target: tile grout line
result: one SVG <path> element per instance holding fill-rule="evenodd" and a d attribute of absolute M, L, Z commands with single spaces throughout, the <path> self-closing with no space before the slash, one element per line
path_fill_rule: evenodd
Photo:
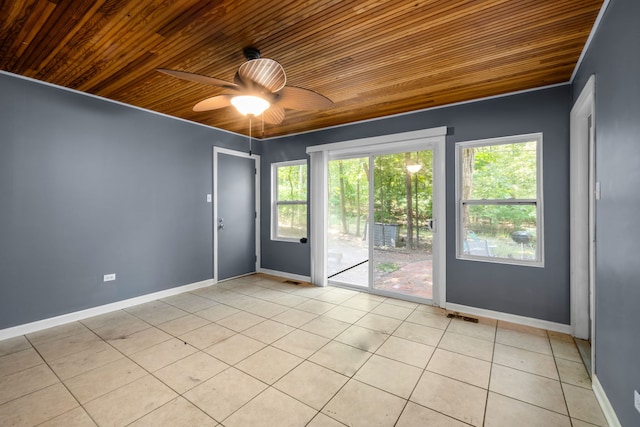
<path fill-rule="evenodd" d="M 280 349 L 277 347 L 273 346 L 274 343 L 280 340 L 296 331 L 300 331 L 312 334 L 324 338 L 328 338 L 321 335 L 316 334 L 313 332 L 306 331 L 301 328 L 307 324 L 321 317 L 326 317 L 330 319 L 334 319 L 323 314 L 327 313 L 319 314 L 315 312 L 310 312 L 303 310 L 302 311 L 316 315 L 317 316 L 313 318 L 306 322 L 301 325 L 295 327 L 290 331 L 284 334 L 284 335 L 269 343 L 261 342 L 263 341 L 258 340 L 261 344 L 265 344 L 263 348 L 251 354 L 232 365 L 231 365 L 223 361 L 220 362 L 225 363 L 228 367 L 223 370 L 224 371 L 219 372 L 213 376 L 203 381 L 201 384 L 209 380 L 219 374 L 228 370 L 232 368 L 239 369 L 234 367 L 243 360 L 244 360 L 260 351 L 261 351 L 265 348 L 270 347 L 279 351 L 283 351 L 296 357 L 300 357 L 302 361 L 294 366 L 274 381 L 273 384 L 268 384 L 256 377 L 241 370 L 240 371 L 252 378 L 266 385 L 267 387 L 243 405 L 230 414 L 224 419 L 226 419 L 235 413 L 250 402 L 252 401 L 263 393 L 270 388 L 273 388 L 283 394 L 305 405 L 310 407 L 309 405 L 294 397 L 285 392 L 281 391 L 273 386 L 280 380 L 288 375 L 301 364 L 305 362 L 312 363 L 325 369 L 328 369 L 334 372 L 338 372 L 331 369 L 323 366 L 309 360 L 310 358 L 323 348 L 330 344 L 333 340 L 337 343 L 349 346 L 365 352 L 370 353 L 367 358 L 358 369 L 356 369 L 352 375 L 347 377 L 347 381 L 332 395 L 322 407 L 319 411 L 312 407 L 312 409 L 316 411 L 316 414 L 311 418 L 310 422 L 318 416 L 322 411 L 337 395 L 351 380 L 356 381 L 360 383 L 365 384 L 368 386 L 392 395 L 405 400 L 403 407 L 398 416 L 394 424 L 396 424 L 399 420 L 407 406 L 409 401 L 417 386 L 427 370 L 429 364 L 435 353 L 441 347 L 439 347 L 443 340 L 444 336 L 448 331 L 453 333 L 453 331 L 449 331 L 449 329 L 453 323 L 450 320 L 445 329 L 442 329 L 442 333 L 437 343 L 433 348 L 435 349 L 428 358 L 424 368 L 422 368 L 422 372 L 407 399 L 405 399 L 402 397 L 383 389 L 369 384 L 356 379 L 355 378 L 358 372 L 362 369 L 364 365 L 370 361 L 374 354 L 380 357 L 400 363 L 406 364 L 407 363 L 400 361 L 396 360 L 376 353 L 385 343 L 389 341 L 390 337 L 396 335 L 393 335 L 403 324 L 408 323 L 432 328 L 437 329 L 441 328 L 435 328 L 432 326 L 426 325 L 419 323 L 415 323 L 411 321 L 406 320 L 415 313 L 420 311 L 418 309 L 424 305 L 419 303 L 414 307 L 412 308 L 410 313 L 402 319 L 399 319 L 395 317 L 388 316 L 384 314 L 373 313 L 373 311 L 390 298 L 386 298 L 383 300 L 378 302 L 378 304 L 368 310 L 355 309 L 363 312 L 364 314 L 358 318 L 355 322 L 344 322 L 348 324 L 348 325 L 344 330 L 332 338 L 329 339 L 327 343 L 322 346 L 306 357 L 301 357 L 287 350 Z M 156 379 L 173 391 L 178 395 L 176 396 L 182 397 L 188 401 L 201 411 L 205 412 L 206 415 L 211 418 L 215 421 L 218 422 L 215 418 L 212 417 L 197 405 L 184 397 L 184 394 L 196 387 L 198 387 L 200 384 L 197 385 L 188 390 L 184 393 L 180 393 L 155 375 L 154 372 L 158 372 L 157 371 L 180 361 L 194 354 L 202 353 L 214 358 L 214 359 L 219 360 L 214 356 L 206 352 L 206 349 L 215 346 L 215 345 L 225 341 L 234 336 L 241 335 L 248 338 L 254 339 L 245 335 L 244 336 L 244 332 L 249 329 L 260 324 L 264 323 L 268 320 L 274 321 L 290 327 L 292 326 L 272 319 L 279 314 L 270 317 L 266 317 L 261 315 L 257 315 L 248 309 L 239 308 L 228 304 L 228 303 L 233 301 L 235 298 L 227 300 L 227 303 L 222 302 L 213 298 L 208 297 L 193 293 L 189 292 L 186 294 L 190 294 L 201 298 L 205 298 L 209 300 L 214 301 L 216 304 L 210 308 L 214 307 L 217 305 L 222 305 L 227 306 L 233 308 L 237 310 L 241 313 L 245 313 L 257 316 L 263 319 L 258 323 L 249 327 L 239 331 L 233 330 L 233 335 L 224 339 L 214 343 L 210 346 L 208 346 L 202 349 L 195 347 L 195 352 L 188 355 L 180 358 L 164 366 L 153 372 L 149 371 L 140 365 L 136 362 L 129 356 L 123 353 L 117 348 L 116 348 L 109 342 L 96 333 L 95 331 L 80 321 L 78 322 L 81 324 L 99 338 L 99 340 L 108 344 L 110 348 L 114 348 L 117 352 L 140 368 L 149 375 Z M 355 346 L 351 344 L 339 342 L 335 339 L 347 330 L 353 326 L 358 326 L 373 332 L 385 334 L 386 336 L 382 342 L 372 351 L 366 350 Z M 309 301 L 317 301 L 334 305 L 332 309 L 338 307 L 343 307 L 353 309 L 355 308 L 343 305 L 352 299 L 360 295 L 369 295 L 359 291 L 354 291 L 355 293 L 350 297 L 343 301 L 338 304 L 331 302 L 315 298 L 320 295 L 316 295 L 311 297 L 304 296 L 304 295 L 291 292 L 282 292 L 283 296 L 288 295 L 293 295 L 298 296 L 305 299 L 306 301 L 301 302 L 293 306 L 286 306 L 273 301 L 264 299 L 265 298 L 256 297 L 250 294 L 244 294 L 240 292 L 236 292 L 225 288 L 220 288 L 227 292 L 233 293 L 237 295 L 237 298 L 245 298 L 243 297 L 253 298 L 260 301 L 274 304 L 278 305 L 283 308 L 285 312 L 289 310 L 294 309 L 300 310 L 300 309 L 295 308 Z M 184 311 L 186 314 L 177 318 L 160 323 L 157 325 L 150 324 L 149 322 L 144 319 L 133 314 L 125 310 L 120 310 L 149 325 L 149 328 L 142 329 L 147 330 L 153 328 L 157 330 L 167 334 L 171 337 L 182 341 L 186 343 L 186 342 L 177 336 L 172 333 L 167 332 L 160 328 L 159 326 L 165 323 L 183 318 L 189 315 L 193 315 L 201 318 L 209 322 L 207 325 L 200 326 L 203 327 L 214 324 L 223 327 L 225 327 L 216 322 L 227 318 L 238 313 L 234 313 L 221 318 L 214 321 L 207 319 L 196 314 L 197 312 L 186 310 L 178 306 L 174 305 L 169 302 L 167 302 L 160 300 L 155 300 L 161 302 L 177 309 Z M 398 320 L 399 322 L 397 326 L 389 333 L 383 332 L 379 330 L 370 328 L 371 327 L 358 325 L 356 323 L 360 321 L 363 318 L 369 314 L 375 314 L 382 317 L 389 319 Z M 506 366 L 496 363 L 495 362 L 495 353 L 497 341 L 498 323 L 496 323 L 495 329 L 493 333 L 493 350 L 491 359 L 490 364 L 489 378 L 489 382 L 487 386 L 487 397 L 485 400 L 485 407 L 484 409 L 483 424 L 486 418 L 488 401 L 488 397 L 490 392 L 491 376 L 492 371 L 495 363 L 495 365 Z M 31 341 L 25 336 L 24 336 L 27 341 L 32 348 L 36 351 L 39 356 L 47 366 L 54 374 L 58 380 L 67 390 L 73 397 L 78 404 L 80 408 L 81 406 L 85 412 L 84 405 L 80 404 L 80 403 L 67 387 L 65 382 L 61 380 L 57 373 L 55 373 L 49 364 L 42 356 L 38 350 L 35 347 Z M 146 413 L 137 419 L 142 418 L 146 416 L 150 413 L 164 406 L 168 403 L 173 402 L 177 397 L 170 400 L 152 411 Z M 551 345 L 552 356 L 554 359 L 554 364 L 556 368 L 556 372 L 559 372 L 557 362 L 558 357 L 556 357 L 555 353 Z M 263 288 L 266 290 L 270 290 L 276 292 L 280 292 L 279 290 L 266 286 L 261 286 L 257 284 L 249 284 L 253 286 L 258 286 Z M 539 353 L 534 351 L 513 346 L 507 344 L 503 344 L 509 347 L 520 349 L 518 350 L 530 351 L 534 353 L 544 355 L 544 353 Z M 567 409 L 568 414 L 568 406 L 566 401 L 566 397 L 564 393 L 564 389 L 562 387 L 562 382 L 560 378 L 559 382 L 561 386 L 563 394 L 563 398 L 565 399 L 565 406 Z M 105 364 L 101 365 L 89 370 L 88 372 L 101 368 L 113 362 L 110 362 Z M 521 371 L 529 374 L 538 376 L 549 379 L 548 377 L 525 371 Z M 537 406 L 527 402 L 523 402 L 528 404 L 548 411 L 555 412 L 551 410 Z M 403 339 L 415 343 L 423 344 L 423 343 L 400 337 L 395 338 Z M 545 335 L 549 344 L 551 339 L 546 330 Z M 136 354 L 149 348 L 154 347 L 152 346 L 139 350 L 131 355 Z M 448 417 L 452 417 L 451 416 L 443 413 L 430 408 L 429 409 L 444 415 Z M 87 372 L 82 372 L 81 374 L 75 375 L 68 379 L 74 378 Z M 191 332 L 201 328 L 195 328 L 195 329 L 185 332 L 185 334 Z M 432 315 L 437 315 L 437 313 L 426 312 L 427 314 Z M 114 389 L 116 390 L 121 388 L 129 384 L 129 383 Z M 104 394 L 99 396 L 92 400 L 92 401 L 100 397 L 104 396 Z M 470 356 L 466 356 L 471 358 L 478 359 L 476 357 Z M 141 330 L 128 335 L 131 335 L 138 332 L 143 332 Z M 167 341 L 172 338 L 168 338 L 167 340 L 161 342 L 160 344 Z M 206 310 L 208 308 L 204 308 L 204 309 L 198 311 Z M 465 336 L 469 336 L 465 334 L 459 334 Z M 515 331 L 519 332 L 528 333 L 522 331 Z M 509 368 L 514 369 L 518 368 L 514 368 L 507 366 Z M 332 292 L 332 290 L 328 290 L 327 292 Z M 396 307 L 402 307 L 400 304 Z M 462 354 L 457 352 L 453 352 L 457 354 Z M 413 365 L 407 364 L 408 366 L 415 366 Z M 330 416 L 329 416 L 329 418 L 336 419 Z M 322 415 L 328 416 L 326 413 Z M 506 396 L 507 397 L 513 399 L 512 397 Z M 93 419 L 87 412 L 90 418 Z M 461 382 L 469 384 L 464 381 Z M 57 416 L 61 415 L 63 414 L 58 414 Z M 422 405 L 417 404 L 421 407 Z M 333 320 L 338 320 L 337 318 Z M 158 345 L 157 343 L 153 345 Z M 519 401 L 519 399 L 514 399 Z M 109 391 L 111 392 L 115 390 Z M 569 417 L 571 419 L 570 414 Z M 56 417 L 50 418 L 52 419 Z M 64 338 L 59 339 L 65 339 Z"/>
<path fill-rule="evenodd" d="M 59 414 L 48 419 L 39 424 L 52 420 L 59 416 L 76 409 L 78 407 L 82 408 L 82 409 L 97 426 L 98 424 L 91 414 L 85 408 L 71 391 L 66 384 L 53 369 L 49 363 L 42 355 L 29 338 L 25 334 L 24 336 L 25 338 L 42 359 L 47 366 L 50 371 L 55 375 L 59 382 L 65 389 L 78 405 L 76 408 L 73 408 L 61 414 Z M 33 392 L 34 393 L 43 389 L 40 389 Z M 92 333 L 96 333 L 92 331 Z M 98 336 L 100 339 L 102 338 Z"/>
<path fill-rule="evenodd" d="M 483 427 L 486 422 L 487 411 L 488 405 L 489 396 L 491 392 L 492 371 L 493 373 L 494 362 L 496 349 L 498 328 L 498 322 L 496 321 L 495 329 L 493 335 L 493 346 L 490 364 L 489 371 L 489 380 L 487 384 L 487 393 L 485 401 L 485 405 L 482 423 Z"/>

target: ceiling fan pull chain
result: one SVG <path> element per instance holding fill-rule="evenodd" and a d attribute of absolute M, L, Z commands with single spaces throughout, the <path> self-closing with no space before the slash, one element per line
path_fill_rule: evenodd
<path fill-rule="evenodd" d="M 249 116 L 249 124 L 250 122 L 249 131 L 249 156 L 253 155 L 252 154 L 252 118 L 253 117 Z"/>

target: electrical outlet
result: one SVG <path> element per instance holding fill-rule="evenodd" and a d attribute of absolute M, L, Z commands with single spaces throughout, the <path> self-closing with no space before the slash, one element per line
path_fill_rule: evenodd
<path fill-rule="evenodd" d="M 640 412 L 640 393 L 636 390 L 634 390 L 634 404 L 637 411 Z"/>
<path fill-rule="evenodd" d="M 108 274 L 104 275 L 103 282 L 114 281 L 116 280 L 116 274 L 114 273 L 112 274 Z"/>

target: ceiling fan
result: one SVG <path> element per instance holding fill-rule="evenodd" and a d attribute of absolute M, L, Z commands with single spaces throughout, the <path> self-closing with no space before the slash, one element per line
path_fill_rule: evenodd
<path fill-rule="evenodd" d="M 261 58 L 259 49 L 252 47 L 248 47 L 242 50 L 247 61 L 240 66 L 234 77 L 234 83 L 223 80 L 198 74 L 181 71 L 159 68 L 158 71 L 184 80 L 221 87 L 230 91 L 231 93 L 219 95 L 202 100 L 193 107 L 194 111 L 209 111 L 234 105 L 243 115 L 262 116 L 265 122 L 273 124 L 280 124 L 285 118 L 285 108 L 297 110 L 316 110 L 328 108 L 334 105 L 330 99 L 312 90 L 291 86 L 286 86 L 286 75 L 282 66 L 274 60 L 266 58 Z"/>

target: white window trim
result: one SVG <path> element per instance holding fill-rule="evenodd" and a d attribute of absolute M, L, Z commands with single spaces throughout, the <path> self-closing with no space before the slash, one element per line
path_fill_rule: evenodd
<path fill-rule="evenodd" d="M 282 167 L 303 165 L 307 166 L 307 184 L 308 180 L 309 167 L 306 159 L 301 159 L 299 160 L 295 160 L 272 163 L 271 168 L 271 240 L 274 241 L 295 242 L 299 242 L 300 238 L 282 237 L 278 235 L 278 206 L 282 204 L 301 205 L 306 205 L 308 214 L 309 197 L 308 196 L 309 192 L 307 189 L 307 200 L 280 202 L 278 202 L 277 173 L 278 168 Z M 305 236 L 300 236 L 306 238 L 308 234 L 306 231 Z"/>
<path fill-rule="evenodd" d="M 455 156 L 456 198 L 456 259 L 494 263 L 536 267 L 544 267 L 544 246 L 543 171 L 542 157 L 543 145 L 543 133 L 538 133 L 527 134 L 460 142 L 456 143 Z M 462 190 L 462 169 L 460 165 L 462 149 L 487 146 L 502 145 L 531 141 L 537 141 L 536 162 L 536 183 L 537 199 L 497 199 L 467 200 L 466 204 L 472 205 L 489 204 L 499 205 L 528 204 L 536 204 L 537 237 L 537 259 L 532 261 L 463 254 L 463 219 L 461 215 L 463 202 L 461 198 Z"/>

